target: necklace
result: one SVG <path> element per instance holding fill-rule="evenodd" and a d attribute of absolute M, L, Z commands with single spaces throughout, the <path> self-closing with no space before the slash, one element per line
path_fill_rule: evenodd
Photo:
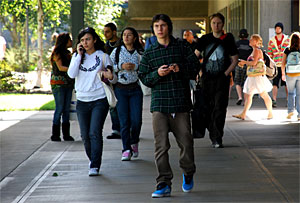
<path fill-rule="evenodd" d="M 117 42 L 113 42 L 114 44 L 112 45 L 109 40 L 108 43 L 110 47 L 114 47 L 115 43 Z"/>

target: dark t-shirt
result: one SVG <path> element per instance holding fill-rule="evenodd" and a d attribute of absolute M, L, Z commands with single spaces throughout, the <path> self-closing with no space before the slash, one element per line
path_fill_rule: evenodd
<path fill-rule="evenodd" d="M 111 42 L 107 41 L 105 45 L 106 50 L 108 55 L 110 55 L 114 48 L 117 46 L 119 41 Z"/>
<path fill-rule="evenodd" d="M 289 47 L 285 49 L 284 52 L 288 58 L 288 55 L 292 52 L 294 52 L 298 50 L 293 50 L 291 51 Z M 297 51 L 300 52 L 300 50 Z"/>
<path fill-rule="evenodd" d="M 211 55 L 207 61 L 205 65 L 205 70 L 203 70 L 203 71 L 212 75 L 216 75 L 226 71 L 230 65 L 231 63 L 231 59 L 230 57 L 238 54 L 238 50 L 237 50 L 235 41 L 233 36 L 231 33 L 227 33 L 225 38 L 222 40 L 219 38 L 215 38 L 212 33 L 210 33 L 203 36 L 198 40 L 196 49 L 201 52 L 205 52 L 202 55 L 205 57 L 208 53 L 215 43 L 220 42 L 220 44 Z"/>
<path fill-rule="evenodd" d="M 249 46 L 249 40 L 247 39 L 242 39 L 244 40 L 240 40 L 236 42 L 236 44 L 238 51 L 239 59 L 247 60 L 248 56 L 250 56 L 253 50 L 251 46 Z"/>

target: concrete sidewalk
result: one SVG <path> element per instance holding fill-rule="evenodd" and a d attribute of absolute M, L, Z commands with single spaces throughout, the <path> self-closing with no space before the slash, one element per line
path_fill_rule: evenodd
<path fill-rule="evenodd" d="M 38 112 L 0 132 L 1 154 L 1 202 L 30 202 L 34 203 L 41 202 L 299 202 L 299 124 L 294 116 L 292 121 L 286 120 L 286 107 L 284 107 L 284 99 L 279 100 L 278 108 L 274 109 L 274 120 L 266 120 L 267 112 L 262 101 L 256 98 L 247 118 L 244 122 L 233 118 L 230 115 L 240 112 L 243 107 L 235 105 L 235 100 L 231 100 L 228 110 L 224 139 L 225 149 L 212 149 L 207 135 L 204 139 L 195 139 L 195 159 L 197 170 L 194 178 L 195 184 L 194 190 L 190 193 L 183 193 L 181 189 L 182 179 L 182 173 L 178 163 L 179 150 L 174 138 L 170 135 L 171 144 L 170 155 L 170 161 L 174 174 L 171 198 L 152 199 L 151 194 L 155 188 L 155 182 L 156 172 L 154 160 L 154 150 L 151 115 L 149 111 L 150 97 L 144 97 L 143 123 L 141 137 L 139 157 L 129 162 L 121 162 L 121 152 L 122 146 L 120 140 L 109 140 L 105 138 L 111 131 L 111 125 L 109 115 L 104 127 L 104 148 L 102 165 L 100 171 L 101 175 L 97 177 L 88 177 L 88 161 L 80 138 L 78 123 L 72 122 L 72 134 L 76 138 L 76 142 L 53 142 L 49 141 L 53 111 Z M 0 125 L 7 121 L 3 118 Z"/>

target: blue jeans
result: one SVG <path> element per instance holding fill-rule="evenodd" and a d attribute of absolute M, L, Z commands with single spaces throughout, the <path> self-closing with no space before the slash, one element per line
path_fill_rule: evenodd
<path fill-rule="evenodd" d="M 73 88 L 71 87 L 67 87 L 57 86 L 54 88 L 52 88 L 52 90 L 54 97 L 55 101 L 55 105 L 56 105 L 54 114 L 53 119 L 53 124 L 56 125 L 60 125 L 61 121 L 61 116 L 62 118 L 62 122 L 65 123 L 69 123 L 69 114 Z"/>
<path fill-rule="evenodd" d="M 295 106 L 298 113 L 298 118 L 300 118 L 300 76 L 293 77 L 287 76 L 286 75 L 286 80 L 288 91 L 288 113 L 290 113 L 294 111 Z"/>
<path fill-rule="evenodd" d="M 102 158 L 103 144 L 103 138 L 102 133 L 103 127 L 106 117 L 108 113 L 109 106 L 108 102 L 106 98 L 101 99 L 94 101 L 88 102 L 84 102 L 77 100 L 77 105 L 76 107 L 78 120 L 79 122 L 81 136 L 83 141 L 86 153 L 90 161 L 90 168 L 96 168 L 100 169 L 101 162 Z"/>
<path fill-rule="evenodd" d="M 123 151 L 127 150 L 131 150 L 131 144 L 135 144 L 139 142 L 139 138 L 142 124 L 142 117 L 143 97 L 143 93 L 139 85 L 137 88 L 129 89 L 115 87 L 115 93 L 118 100 L 117 107 L 118 114 L 120 122 L 120 131 L 122 139 L 123 147 Z"/>

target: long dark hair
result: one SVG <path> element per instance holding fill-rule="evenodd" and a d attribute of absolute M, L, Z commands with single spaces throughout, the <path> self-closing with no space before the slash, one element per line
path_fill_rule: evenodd
<path fill-rule="evenodd" d="M 119 56 L 122 44 L 124 47 L 125 45 L 123 41 L 123 34 L 125 30 L 130 30 L 133 33 L 134 37 L 135 38 L 136 38 L 133 44 L 134 49 L 138 51 L 137 52 L 141 55 L 142 55 L 144 50 L 143 47 L 139 41 L 139 37 L 138 33 L 134 28 L 130 27 L 126 27 L 125 29 L 124 28 L 121 34 L 121 37 L 119 45 L 117 46 L 115 58 L 116 60 L 116 64 L 118 64 L 119 60 Z"/>
<path fill-rule="evenodd" d="M 95 50 L 100 50 L 104 52 L 104 53 L 106 52 L 105 48 L 105 44 L 104 43 L 100 38 L 98 34 L 96 32 L 94 28 L 90 27 L 87 27 L 83 29 L 79 32 L 77 39 L 77 42 L 75 47 L 75 51 L 73 51 L 77 53 L 77 46 L 80 42 L 80 39 L 86 34 L 91 34 L 94 40 L 96 39 L 96 41 L 94 45 Z M 84 59 L 85 56 L 83 55 L 81 59 L 81 64 L 83 63 Z"/>
<path fill-rule="evenodd" d="M 300 47 L 299 46 L 299 42 L 300 38 L 299 33 L 295 32 L 297 33 L 293 33 L 291 37 L 290 44 L 290 50 L 293 51 L 299 51 Z"/>
<path fill-rule="evenodd" d="M 59 57 L 56 59 L 60 59 L 61 60 L 63 65 L 65 66 L 69 66 L 70 60 L 70 52 L 67 48 L 67 44 L 70 39 L 70 34 L 68 33 L 63 33 L 59 34 L 56 40 L 54 48 L 51 55 L 50 60 L 51 64 L 53 64 L 54 60 L 54 56 Z"/>

